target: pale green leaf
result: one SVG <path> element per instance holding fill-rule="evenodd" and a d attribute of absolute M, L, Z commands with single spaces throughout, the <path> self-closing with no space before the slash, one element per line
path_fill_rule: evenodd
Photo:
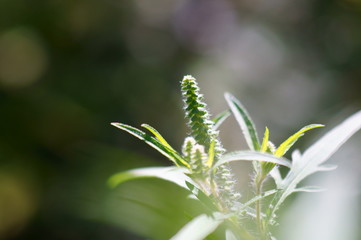
<path fill-rule="evenodd" d="M 226 240 L 237 240 L 237 237 L 236 236 L 231 229 L 226 229 L 225 236 L 226 236 Z"/>
<path fill-rule="evenodd" d="M 274 154 L 275 156 L 280 157 L 284 155 L 295 143 L 299 138 L 303 136 L 305 132 L 315 128 L 324 127 L 324 125 L 318 124 L 312 124 L 304 127 L 290 137 L 280 145 L 277 149 Z"/>
<path fill-rule="evenodd" d="M 222 156 L 222 157 L 214 166 L 215 168 L 223 164 L 228 163 L 234 161 L 253 161 L 268 162 L 277 164 L 282 165 L 287 167 L 291 167 L 291 165 L 290 161 L 283 158 L 276 157 L 270 154 L 266 153 L 257 152 L 249 151 L 236 151 L 234 152 L 228 153 Z"/>
<path fill-rule="evenodd" d="M 131 180 L 143 178 L 157 178 L 172 182 L 188 190 L 190 190 L 185 182 L 188 182 L 196 186 L 198 185 L 192 181 L 185 173 L 189 173 L 187 169 L 179 167 L 149 167 L 145 168 L 134 169 L 118 173 L 110 177 L 108 181 L 108 185 L 113 188 L 124 182 Z"/>
<path fill-rule="evenodd" d="M 321 165 L 317 167 L 317 171 L 331 171 L 337 169 L 338 166 L 333 164 L 325 164 Z"/>
<path fill-rule="evenodd" d="M 292 191 L 295 192 L 310 192 L 308 193 L 317 192 L 322 192 L 326 190 L 326 189 L 318 187 L 319 186 L 307 186 L 305 187 L 297 188 Z"/>
<path fill-rule="evenodd" d="M 251 150 L 258 151 L 260 148 L 259 140 L 257 134 L 255 126 L 247 111 L 246 110 L 242 105 L 234 96 L 229 93 L 225 93 L 225 98 L 230 108 L 240 127 L 245 137 L 246 141 L 248 145 Z"/>
<path fill-rule="evenodd" d="M 230 110 L 225 110 L 227 111 L 222 112 L 212 119 L 212 120 L 214 124 L 213 129 L 215 130 L 219 128 L 219 127 L 231 114 Z"/>
<path fill-rule="evenodd" d="M 225 220 L 225 216 L 223 214 L 216 212 L 217 213 L 213 213 L 210 217 L 209 215 L 203 214 L 195 218 L 186 224 L 176 235 L 171 238 L 171 240 L 202 240 L 204 239 L 218 228 L 219 225 Z"/>
<path fill-rule="evenodd" d="M 278 190 L 279 189 L 282 187 L 282 182 L 283 180 L 280 172 L 278 168 L 279 167 L 276 167 L 272 169 L 269 174 L 270 174 L 270 175 L 274 180 Z"/>

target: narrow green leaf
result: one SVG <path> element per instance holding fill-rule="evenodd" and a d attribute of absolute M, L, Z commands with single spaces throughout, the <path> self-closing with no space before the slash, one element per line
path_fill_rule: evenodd
<path fill-rule="evenodd" d="M 214 118 L 212 120 L 214 124 L 213 129 L 215 130 L 219 128 L 219 127 L 231 114 L 230 110 L 225 110 L 227 111 L 222 112 L 219 114 Z"/>
<path fill-rule="evenodd" d="M 255 126 L 247 111 L 246 110 L 242 105 L 234 96 L 229 93 L 225 93 L 225 98 L 230 108 L 240 127 L 245 137 L 246 141 L 248 145 L 251 150 L 257 151 L 260 149 L 260 145 Z"/>
<path fill-rule="evenodd" d="M 290 161 L 283 158 L 276 157 L 270 154 L 250 151 L 236 151 L 223 155 L 223 156 L 214 166 L 214 168 L 218 167 L 223 164 L 234 161 L 253 161 L 268 162 L 277 164 L 282 165 L 287 167 L 291 167 L 291 165 Z"/>
<path fill-rule="evenodd" d="M 180 166 L 184 166 L 188 168 L 190 167 L 188 163 L 183 160 L 179 153 L 178 153 L 173 149 L 171 149 L 165 145 L 155 138 L 134 127 L 121 123 L 112 123 L 110 124 L 114 126 L 129 133 L 134 136 L 144 141 L 159 152 L 177 165 Z"/>
<path fill-rule="evenodd" d="M 262 152 L 266 152 L 268 148 L 269 136 L 269 130 L 266 126 L 265 131 L 261 147 L 260 151 Z"/>
<path fill-rule="evenodd" d="M 191 221 L 186 224 L 176 235 L 171 238 L 171 240 L 203 240 L 210 234 L 216 230 L 221 223 L 225 220 L 225 216 L 222 214 L 217 212 L 212 214 L 212 216 L 207 215 L 203 214 L 195 218 Z"/>
<path fill-rule="evenodd" d="M 156 129 L 151 126 L 147 124 L 142 124 L 141 126 L 145 128 L 151 132 L 159 141 L 160 142 L 164 145 L 173 150 L 173 149 L 168 143 L 161 135 Z"/>
<path fill-rule="evenodd" d="M 307 186 L 305 187 L 297 188 L 293 190 L 293 194 L 295 192 L 307 192 L 311 193 L 316 192 L 322 192 L 326 190 L 326 189 L 315 186 Z"/>
<path fill-rule="evenodd" d="M 279 146 L 276 151 L 274 155 L 278 157 L 280 157 L 284 155 L 295 143 L 299 138 L 303 136 L 305 132 L 315 128 L 324 127 L 324 125 L 318 124 L 312 124 L 304 127 L 290 137 Z"/>
<path fill-rule="evenodd" d="M 108 179 L 108 185 L 113 188 L 124 182 L 131 180 L 143 178 L 157 178 L 172 182 L 188 190 L 189 190 L 186 181 L 196 186 L 198 185 L 185 174 L 189 173 L 187 169 L 179 167 L 172 167 L 153 167 L 134 169 L 127 171 L 122 172 L 115 174 Z"/>

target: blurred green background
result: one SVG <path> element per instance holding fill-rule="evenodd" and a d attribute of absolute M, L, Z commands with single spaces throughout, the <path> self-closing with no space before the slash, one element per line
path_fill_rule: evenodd
<path fill-rule="evenodd" d="M 361 108 L 361 1 L 357 0 L 160 0 L 0 0 L 0 239 L 141 239 L 145 236 L 156 239 L 166 239 L 189 219 L 184 212 L 196 212 L 200 210 L 191 200 L 179 201 L 187 194 L 169 184 L 155 180 L 130 182 L 115 190 L 107 189 L 106 178 L 119 171 L 136 167 L 170 164 L 167 160 L 138 140 L 110 126 L 110 122 L 117 121 L 137 126 L 144 122 L 156 127 L 178 150 L 187 132 L 183 115 L 179 83 L 183 75 L 190 74 L 197 78 L 212 113 L 216 114 L 226 108 L 222 92 L 229 91 L 241 99 L 252 115 L 261 132 L 265 125 L 269 126 L 274 143 L 278 143 L 290 133 L 311 122 L 331 123 L 336 115 L 340 119 Z M 229 119 L 221 129 L 223 144 L 230 150 L 246 148 L 235 121 Z M 350 145 L 353 158 L 357 160 L 353 165 L 357 177 L 361 172 L 359 153 Z M 249 173 L 240 174 L 240 185 L 248 186 Z M 357 207 L 360 203 L 359 192 L 351 190 Z M 358 232 L 351 236 L 337 239 L 361 239 Z M 132 199 L 143 199 L 148 205 L 136 204 Z M 355 177 L 354 182 L 359 190 L 361 178 Z M 354 140 L 356 148 L 360 146 L 359 138 Z M 331 240 L 319 236 L 318 240 Z M 351 221 L 359 225 L 357 218 Z M 361 212 L 359 208 L 352 213 Z"/>

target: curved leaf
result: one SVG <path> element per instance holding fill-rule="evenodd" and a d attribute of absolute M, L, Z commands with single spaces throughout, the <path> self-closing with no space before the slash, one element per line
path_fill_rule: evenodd
<path fill-rule="evenodd" d="M 282 186 L 282 182 L 283 180 L 280 172 L 278 168 L 279 167 L 276 167 L 272 169 L 269 173 L 272 178 L 273 178 L 276 185 L 277 189 L 280 189 Z"/>
<path fill-rule="evenodd" d="M 260 151 L 262 152 L 266 152 L 268 148 L 269 138 L 269 130 L 266 126 L 265 131 L 261 147 Z"/>
<path fill-rule="evenodd" d="M 171 240 L 201 240 L 205 239 L 208 235 L 215 231 L 221 223 L 225 220 L 225 216 L 218 212 L 214 212 L 211 216 L 204 214 L 203 214 L 195 218 L 191 221 L 186 224 L 176 235 L 171 238 Z"/>
<path fill-rule="evenodd" d="M 222 112 L 212 119 L 212 120 L 214 124 L 213 129 L 215 130 L 219 128 L 219 127 L 231 114 L 230 110 L 227 110 Z"/>
<path fill-rule="evenodd" d="M 225 93 L 225 98 L 233 114 L 241 128 L 242 131 L 245 137 L 246 141 L 248 145 L 251 150 L 257 151 L 260 149 L 260 145 L 255 126 L 247 111 L 246 110 L 242 105 L 234 96 L 229 93 Z"/>
<path fill-rule="evenodd" d="M 326 189 L 318 187 L 319 186 L 305 186 L 307 187 L 303 187 L 294 189 L 293 193 L 294 192 L 311 192 L 309 193 L 314 192 L 322 192 L 326 190 Z"/>
<path fill-rule="evenodd" d="M 188 173 L 188 169 L 177 167 L 149 167 L 145 168 L 134 169 L 118 173 L 112 176 L 108 180 L 108 185 L 113 188 L 120 184 L 130 180 L 138 179 L 143 178 L 157 178 L 172 182 L 188 190 L 190 190 L 185 182 L 188 182 L 196 186 L 198 186 L 185 174 Z"/>
<path fill-rule="evenodd" d="M 114 126 L 129 133 L 134 136 L 144 141 L 149 145 L 165 156 L 174 163 L 179 166 L 184 166 L 188 168 L 190 167 L 188 163 L 183 160 L 179 153 L 177 153 L 174 149 L 167 146 L 168 144 L 165 145 L 157 139 L 153 137 L 134 127 L 121 123 L 112 123 L 110 124 Z M 150 128 L 151 129 L 149 125 L 145 125 L 149 131 Z M 162 138 L 159 133 L 158 138 L 159 136 Z M 154 131 L 151 132 L 154 133 Z"/>
<path fill-rule="evenodd" d="M 153 134 L 159 142 L 166 146 L 170 149 L 174 150 L 168 143 L 161 135 L 156 129 L 151 126 L 147 124 L 142 124 L 141 126 L 145 128 Z"/>
<path fill-rule="evenodd" d="M 280 157 L 284 155 L 296 142 L 299 138 L 303 136 L 305 132 L 315 128 L 324 127 L 324 125 L 318 124 L 312 124 L 304 127 L 290 137 L 279 146 L 274 154 L 275 156 Z"/>
<path fill-rule="evenodd" d="M 277 164 L 282 165 L 287 167 L 291 167 L 291 165 L 290 161 L 283 158 L 276 157 L 270 154 L 250 151 L 236 151 L 223 155 L 223 157 L 213 166 L 217 167 L 223 164 L 234 161 L 253 161 L 268 162 Z"/>

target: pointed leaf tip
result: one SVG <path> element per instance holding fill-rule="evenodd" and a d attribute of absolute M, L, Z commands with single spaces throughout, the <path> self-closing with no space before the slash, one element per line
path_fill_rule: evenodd
<path fill-rule="evenodd" d="M 237 99 L 231 94 L 227 92 L 224 95 L 224 96 L 230 108 L 240 127 L 242 131 L 248 145 L 251 150 L 257 151 L 260 149 L 260 145 L 255 126 L 250 116 L 247 111 L 238 99 Z"/>
<path fill-rule="evenodd" d="M 280 145 L 277 149 L 275 153 L 275 156 L 280 157 L 284 155 L 296 142 L 297 140 L 303 136 L 305 132 L 315 128 L 324 127 L 324 125 L 320 124 L 311 124 L 304 127 L 290 137 Z"/>
<path fill-rule="evenodd" d="M 172 148 L 168 146 L 166 146 L 170 144 L 165 144 L 160 141 L 159 139 L 161 139 L 165 141 L 157 131 L 149 126 L 147 129 L 149 129 L 154 135 L 155 133 L 156 138 L 155 138 L 148 134 L 132 126 L 121 123 L 114 123 L 112 125 L 122 130 L 127 132 L 141 140 L 142 140 L 149 145 L 165 156 L 174 163 L 179 166 L 184 166 L 189 168 L 189 164 L 184 161 L 178 152 L 177 152 Z"/>

